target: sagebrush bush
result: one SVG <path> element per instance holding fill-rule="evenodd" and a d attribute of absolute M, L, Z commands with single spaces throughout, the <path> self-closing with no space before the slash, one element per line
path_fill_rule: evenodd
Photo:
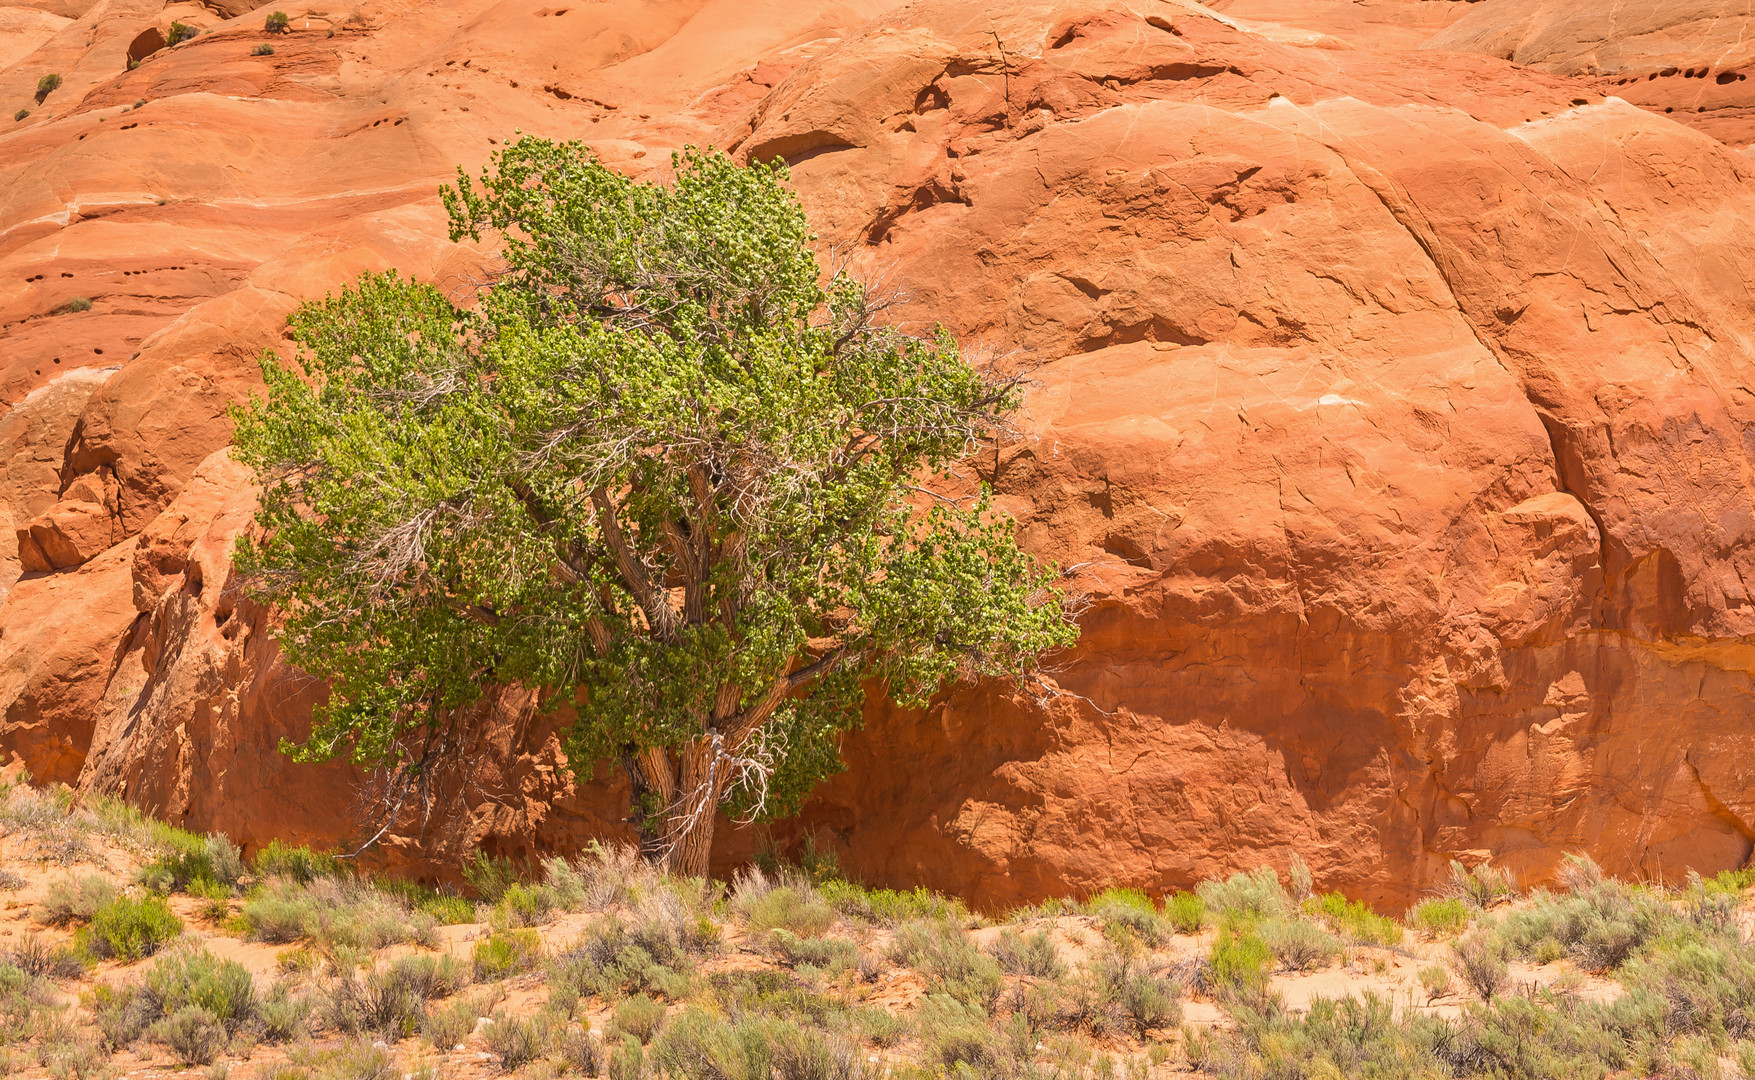
<path fill-rule="evenodd" d="M 95 874 L 88 874 L 77 878 L 70 875 L 62 875 L 49 883 L 39 904 L 32 914 L 36 921 L 49 926 L 65 926 L 88 923 L 92 920 L 99 908 L 113 901 L 119 894 L 118 889 L 105 877 Z"/>
<path fill-rule="evenodd" d="M 43 102 L 47 96 L 62 85 L 62 77 L 57 73 L 50 73 L 40 77 L 36 85 L 35 97 L 39 104 Z"/>
<path fill-rule="evenodd" d="M 1113 937 L 1119 934 L 1132 934 L 1149 944 L 1161 944 L 1171 936 L 1172 930 L 1169 922 L 1160 914 L 1151 900 L 1142 892 L 1136 889 L 1109 888 L 1091 897 L 1083 906 L 1087 912 L 1103 922 L 1105 933 Z"/>
<path fill-rule="evenodd" d="M 1209 953 L 1211 976 L 1216 990 L 1233 995 L 1248 995 L 1265 989 L 1269 981 L 1269 973 L 1274 957 L 1267 945 L 1253 930 L 1235 931 L 1222 927 Z"/>
<path fill-rule="evenodd" d="M 1491 1002 L 1504 987 L 1508 976 L 1507 955 L 1510 949 L 1492 926 L 1482 926 L 1453 943 L 1452 948 L 1458 970 L 1464 981 L 1485 1001 Z"/>
<path fill-rule="evenodd" d="M 151 1029 L 152 1037 L 172 1050 L 184 1065 L 204 1065 L 212 1063 L 227 1043 L 226 1030 L 217 1018 L 200 1006 L 190 1005 L 159 1021 Z"/>
<path fill-rule="evenodd" d="M 277 10 L 265 17 L 264 30 L 269 33 L 285 33 L 288 29 L 290 20 L 286 12 Z"/>
<path fill-rule="evenodd" d="M 897 929 L 889 947 L 889 956 L 893 962 L 913 968 L 925 977 L 930 991 L 985 1009 L 990 1008 L 1003 988 L 1003 977 L 998 963 L 975 946 L 958 926 L 944 922 L 919 920 L 902 924 Z"/>
<path fill-rule="evenodd" d="M 810 884 L 800 879 L 777 884 L 766 881 L 759 870 L 752 868 L 734 886 L 731 903 L 732 909 L 747 920 L 749 933 L 756 937 L 775 929 L 783 929 L 800 937 L 821 937 L 835 921 L 835 911 Z"/>
<path fill-rule="evenodd" d="M 487 1050 L 498 1058 L 502 1069 L 510 1073 L 548 1054 L 558 1043 L 566 1024 L 563 1018 L 553 1012 L 542 1010 L 523 1018 L 496 1011 L 483 1033 Z"/>
<path fill-rule="evenodd" d="M 1514 898 L 1517 894 L 1514 878 L 1509 871 L 1496 868 L 1485 862 L 1470 870 L 1454 859 L 1450 865 L 1450 878 L 1445 888 L 1446 895 L 1461 899 L 1479 909 L 1486 909 L 1500 901 Z"/>
<path fill-rule="evenodd" d="M 195 27 L 178 21 L 173 21 L 165 35 L 167 46 L 174 46 L 198 36 L 200 31 Z"/>
<path fill-rule="evenodd" d="M 1358 944 L 1393 946 L 1401 943 L 1404 936 L 1403 927 L 1393 919 L 1379 914 L 1362 903 L 1350 900 L 1337 891 L 1308 899 L 1304 905 L 1306 911 L 1327 921 L 1331 929 Z"/>
<path fill-rule="evenodd" d="M 120 895 L 99 907 L 92 916 L 86 940 L 91 951 L 101 958 L 112 958 L 127 962 L 137 961 L 151 955 L 182 933 L 183 925 L 159 897 L 150 895 L 138 899 Z"/>
<path fill-rule="evenodd" d="M 1046 929 L 1039 929 L 1029 935 L 1022 935 L 1012 928 L 1004 928 L 990 944 L 987 950 L 1005 973 L 1054 980 L 1066 975 L 1066 968 Z"/>
<path fill-rule="evenodd" d="M 1179 934 L 1197 934 L 1201 929 L 1206 919 L 1206 904 L 1198 894 L 1190 892 L 1182 892 L 1166 897 L 1164 905 L 1164 915 Z"/>
<path fill-rule="evenodd" d="M 1276 873 L 1271 867 L 1263 867 L 1252 873 L 1237 872 L 1224 882 L 1211 881 L 1200 883 L 1196 891 L 1206 908 L 1223 919 L 1244 920 L 1266 917 L 1279 917 L 1289 914 L 1292 906 L 1290 898 L 1280 883 Z"/>
<path fill-rule="evenodd" d="M 1255 932 L 1285 970 L 1296 972 L 1312 971 L 1329 965 L 1339 958 L 1342 952 L 1341 944 L 1334 937 L 1308 922 L 1295 918 L 1273 918 L 1260 921 Z"/>
<path fill-rule="evenodd" d="M 663 1003 L 647 995 L 640 994 L 629 997 L 618 1003 L 612 1012 L 615 1030 L 634 1036 L 644 1045 L 650 1042 L 666 1019 L 667 1009 Z"/>
<path fill-rule="evenodd" d="M 1616 880 L 1580 875 L 1576 892 L 1557 896 L 1538 889 L 1528 907 L 1507 913 L 1498 931 L 1506 944 L 1517 956 L 1546 961 L 1565 954 L 1586 970 L 1611 972 L 1648 942 L 1672 929 L 1678 920 L 1675 910 L 1659 896 L 1637 891 Z"/>
<path fill-rule="evenodd" d="M 498 931 L 477 941 L 472 952 L 473 975 L 476 979 L 484 981 L 503 978 L 533 970 L 540 965 L 542 951 L 540 938 L 532 929 Z"/>
<path fill-rule="evenodd" d="M 145 998 L 157 1013 L 168 1016 L 191 1006 L 199 1007 L 229 1030 L 253 1019 L 256 1011 L 256 998 L 253 979 L 248 970 L 236 961 L 221 959 L 202 947 L 180 945 L 161 955 L 146 972 L 143 982 Z"/>
<path fill-rule="evenodd" d="M 275 838 L 258 851 L 254 859 L 254 871 L 261 877 L 281 877 L 303 884 L 308 884 L 320 878 L 340 876 L 345 873 L 342 865 L 333 854 L 314 851 L 306 845 L 291 846 Z M 141 100 L 135 107 L 143 105 Z"/>
<path fill-rule="evenodd" d="M 1408 916 L 1408 924 L 1433 936 L 1449 936 L 1461 933 L 1468 925 L 1472 917 L 1471 906 L 1459 897 L 1447 897 L 1428 900 L 1416 905 Z"/>

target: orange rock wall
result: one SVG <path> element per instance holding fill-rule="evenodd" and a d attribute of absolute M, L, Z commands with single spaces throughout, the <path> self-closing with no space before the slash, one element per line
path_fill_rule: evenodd
<path fill-rule="evenodd" d="M 1613 872 L 1667 877 L 1743 864 L 1752 852 L 1751 520 L 1754 171 L 1705 119 L 1690 127 L 1587 71 L 1507 53 L 1481 22 L 1546 17 L 1555 4 L 1191 2 L 736 4 L 713 0 L 592 4 L 384 3 L 296 11 L 270 57 L 252 57 L 264 12 L 185 15 L 208 32 L 124 71 L 128 44 L 185 6 L 43 10 L 1 24 L 0 100 L 25 99 L 50 66 L 66 84 L 0 136 L 1 503 L 14 523 L 1 536 L 0 745 L 42 777 L 117 793 L 196 828 L 224 828 L 244 840 L 362 838 L 352 805 L 372 777 L 291 763 L 273 747 L 301 731 L 321 686 L 278 663 L 270 616 L 242 599 L 226 553 L 253 508 L 250 478 L 226 457 L 225 407 L 255 385 L 251 356 L 279 341 L 284 313 L 369 268 L 389 267 L 465 290 L 480 254 L 446 245 L 434 191 L 459 161 L 472 169 L 513 129 L 587 140 L 617 166 L 644 175 L 691 141 L 787 160 L 821 237 L 904 297 L 898 316 L 1040 364 L 1017 442 L 981 463 L 1031 548 L 1063 563 L 1085 604 L 1081 645 L 1053 663 L 1058 696 L 960 687 L 924 716 L 873 705 L 837 776 L 778 837 L 813 833 L 874 882 L 947 888 L 988 906 L 1119 883 L 1161 890 L 1302 853 L 1323 885 L 1394 906 L 1419 896 L 1454 859 L 1496 859 L 1539 881 L 1566 851 L 1587 850 Z M 386 838 L 385 859 L 438 873 L 476 842 L 509 854 L 571 849 L 622 828 L 619 777 L 567 783 L 551 725 L 504 701 L 483 714 L 475 775 L 443 786 L 425 823 Z M 749 830 L 725 830 L 722 866 L 753 850 Z M 1642 57 L 1683 48 L 1646 32 Z"/>

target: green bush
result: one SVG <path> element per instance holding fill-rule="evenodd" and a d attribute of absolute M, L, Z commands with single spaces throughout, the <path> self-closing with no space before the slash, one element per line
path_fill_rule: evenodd
<path fill-rule="evenodd" d="M 151 955 L 182 932 L 183 924 L 159 897 L 150 895 L 137 899 L 120 895 L 96 909 L 88 929 L 88 946 L 94 954 L 102 958 L 113 958 L 126 962 L 133 962 Z"/>
<path fill-rule="evenodd" d="M 1272 867 L 1263 867 L 1252 873 L 1238 872 L 1223 882 L 1202 882 L 1195 890 L 1207 909 L 1225 920 L 1244 921 L 1265 917 L 1280 917 L 1291 913 L 1292 904 Z"/>
<path fill-rule="evenodd" d="M 62 78 L 57 72 L 41 76 L 36 85 L 35 99 L 39 104 L 43 102 L 47 96 L 62 85 Z"/>
<path fill-rule="evenodd" d="M 1678 920 L 1673 908 L 1655 895 L 1635 891 L 1623 883 L 1599 878 L 1582 884 L 1570 895 L 1557 896 L 1538 890 L 1527 907 L 1509 912 L 1502 922 L 1500 933 L 1512 952 L 1521 957 L 1545 961 L 1565 954 L 1586 970 L 1608 972 L 1620 966 L 1648 942 L 1671 930 Z"/>
<path fill-rule="evenodd" d="M 1295 918 L 1263 919 L 1257 926 L 1256 933 L 1285 970 L 1296 972 L 1305 972 L 1328 966 L 1340 957 L 1343 948 L 1334 937 L 1308 922 Z"/>
<path fill-rule="evenodd" d="M 1379 914 L 1362 903 L 1349 900 L 1337 891 L 1308 899 L 1304 906 L 1307 912 L 1325 919 L 1333 930 L 1359 944 L 1393 946 L 1401 943 L 1404 936 L 1403 927 L 1395 920 Z"/>
<path fill-rule="evenodd" d="M 915 921 L 899 925 L 889 948 L 891 961 L 913 968 L 924 976 L 931 992 L 945 995 L 985 1010 L 993 1005 L 1003 987 L 1003 977 L 998 963 L 975 946 L 958 926 L 938 921 Z"/>
<path fill-rule="evenodd" d="M 1507 954 L 1509 949 L 1492 926 L 1482 926 L 1453 943 L 1452 947 L 1458 970 L 1464 981 L 1485 1001 L 1491 1002 L 1504 987 L 1508 974 Z"/>
<path fill-rule="evenodd" d="M 283 11 L 274 11 L 265 18 L 264 28 L 267 33 L 285 33 L 289 26 L 289 16 Z"/>
<path fill-rule="evenodd" d="M 1150 944 L 1161 944 L 1171 936 L 1172 930 L 1168 921 L 1158 913 L 1156 906 L 1144 893 L 1136 889 L 1109 888 L 1088 899 L 1083 906 L 1085 911 L 1101 920 L 1107 935 L 1132 934 Z"/>
<path fill-rule="evenodd" d="M 1006 927 L 988 946 L 988 951 L 1006 973 L 1055 980 L 1066 974 L 1066 968 L 1046 929 L 1040 929 L 1026 936 Z"/>
<path fill-rule="evenodd" d="M 153 1038 L 169 1047 L 184 1065 L 209 1065 L 226 1046 L 227 1038 L 223 1025 L 205 1009 L 192 1005 L 183 1008 L 152 1026 L 151 1033 Z"/>
<path fill-rule="evenodd" d="M 800 937 L 819 937 L 829 929 L 835 918 L 835 911 L 811 886 L 800 884 L 787 884 L 773 887 L 748 898 L 734 896 L 734 909 L 747 917 L 749 932 L 752 936 L 759 936 L 771 930 L 782 929 Z"/>
<path fill-rule="evenodd" d="M 30 110 L 24 108 L 20 108 L 15 112 L 14 117 L 15 122 L 20 122 L 25 119 L 30 115 Z"/>
<path fill-rule="evenodd" d="M 48 926 L 64 926 L 89 923 L 100 908 L 114 900 L 119 894 L 115 886 L 101 875 L 89 874 L 76 879 L 70 875 L 63 875 L 50 882 L 44 893 L 42 900 L 33 913 L 35 920 Z"/>
<path fill-rule="evenodd" d="M 252 49 L 251 55 L 256 56 L 269 56 L 274 55 L 275 49 L 273 45 L 265 42 L 259 43 Z"/>
<path fill-rule="evenodd" d="M 196 28 L 180 21 L 173 21 L 165 35 L 167 46 L 174 46 L 198 36 L 200 31 Z"/>
<path fill-rule="evenodd" d="M 1179 892 L 1166 898 L 1164 905 L 1164 914 L 1176 931 L 1183 934 L 1197 934 L 1205 923 L 1206 905 L 1200 896 L 1191 892 Z"/>
<path fill-rule="evenodd" d="M 1514 898 L 1517 894 L 1514 880 L 1509 871 L 1497 869 L 1486 862 L 1470 870 L 1454 859 L 1450 865 L 1450 878 L 1445 890 L 1447 895 L 1463 900 L 1475 907 L 1483 910 L 1502 900 Z"/>
<path fill-rule="evenodd" d="M 494 1000 L 492 995 L 480 991 L 454 998 L 443 1006 L 428 1008 L 421 1022 L 421 1035 L 437 1050 L 447 1052 L 463 1041 L 475 1027 L 478 1019 L 491 1013 Z"/>
<path fill-rule="evenodd" d="M 461 865 L 460 870 L 467 884 L 474 890 L 481 901 L 490 904 L 497 903 L 509 888 L 524 881 L 524 876 L 508 857 L 491 857 L 478 849 L 471 860 L 465 860 Z"/>
<path fill-rule="evenodd" d="M 843 939 L 815 938 L 801 938 L 785 930 L 777 929 L 770 932 L 767 946 L 773 956 L 792 967 L 821 970 L 834 977 L 854 967 L 859 957 L 858 947 L 854 942 Z"/>
<path fill-rule="evenodd" d="M 1267 987 L 1274 956 L 1261 937 L 1252 930 L 1235 931 L 1222 926 L 1209 954 L 1209 961 L 1213 982 L 1221 992 L 1242 996 L 1258 993 Z"/>
<path fill-rule="evenodd" d="M 315 1005 L 308 995 L 294 993 L 287 981 L 278 982 L 257 1002 L 257 1015 L 265 1041 L 272 1043 L 283 1043 L 295 1041 L 308 1032 L 308 1020 Z"/>
<path fill-rule="evenodd" d="M 1148 970 L 1132 943 L 1098 950 L 1057 1003 L 1054 1019 L 1059 1026 L 1081 1030 L 1101 1039 L 1123 1034 L 1141 1037 L 1149 1032 L 1179 1023 L 1181 986 Z"/>
<path fill-rule="evenodd" d="M 177 947 L 159 957 L 144 976 L 144 993 L 156 1012 L 168 1017 L 192 1006 L 199 1007 L 229 1030 L 255 1018 L 256 1002 L 253 980 L 247 969 L 236 961 L 220 959 L 204 948 Z"/>
<path fill-rule="evenodd" d="M 306 885 L 320 878 L 341 876 L 345 872 L 342 864 L 332 853 L 316 852 L 304 845 L 291 846 L 275 838 L 262 848 L 254 858 L 254 868 L 257 876 L 286 878 Z"/>
<path fill-rule="evenodd" d="M 858 1046 L 843 1034 L 831 1034 L 778 1017 L 756 1016 L 727 1020 L 692 1008 L 677 1017 L 653 1043 L 652 1058 L 656 1073 L 679 1080 L 864 1080 L 876 1072 L 868 1069 Z M 607 1071 L 612 1080 L 635 1076 L 634 1062 L 644 1071 L 638 1040 L 628 1038 L 622 1045 L 621 1063 Z"/>
<path fill-rule="evenodd" d="M 673 924 L 657 917 L 636 922 L 631 931 L 618 916 L 611 915 L 594 922 L 584 933 L 550 962 L 548 970 L 552 993 L 565 1003 L 592 994 L 608 996 L 618 993 L 654 993 L 674 1000 L 686 994 L 693 965 L 687 943 Z"/>
<path fill-rule="evenodd" d="M 89 298 L 83 297 L 76 297 L 67 302 L 65 306 L 65 310 L 72 313 L 85 312 L 91 310 L 93 303 Z"/>
<path fill-rule="evenodd" d="M 667 1008 L 663 1003 L 644 994 L 629 997 L 618 1003 L 612 1011 L 615 1029 L 635 1037 L 644 1045 L 649 1043 L 667 1018 Z"/>
<path fill-rule="evenodd" d="M 1472 918 L 1471 906 L 1459 898 L 1451 897 L 1427 900 L 1417 905 L 1408 916 L 1409 925 L 1434 936 L 1451 936 L 1462 933 Z"/>
<path fill-rule="evenodd" d="M 867 922 L 890 925 L 909 920 L 926 919 L 966 923 L 970 916 L 960 901 L 937 894 L 923 888 L 904 891 L 867 887 L 838 878 L 834 878 L 818 883 L 816 889 L 823 900 L 844 917 Z"/>
<path fill-rule="evenodd" d="M 496 932 L 476 942 L 472 955 L 474 977 L 479 980 L 499 979 L 535 969 L 541 963 L 541 943 L 536 931 L 525 929 Z"/>
<path fill-rule="evenodd" d="M 510 1073 L 546 1055 L 558 1042 L 565 1026 L 564 1019 L 546 1010 L 526 1017 L 515 1017 L 497 1011 L 483 1033 L 487 1049 L 498 1058 L 501 1068 Z"/>

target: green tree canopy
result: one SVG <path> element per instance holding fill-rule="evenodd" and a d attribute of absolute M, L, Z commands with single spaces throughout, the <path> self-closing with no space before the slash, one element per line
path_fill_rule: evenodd
<path fill-rule="evenodd" d="M 237 410 L 236 454 L 263 478 L 260 539 L 240 542 L 239 563 L 255 592 L 285 613 L 282 641 L 290 661 L 332 685 L 299 756 L 422 769 L 494 688 L 515 688 L 575 710 L 565 749 L 572 763 L 619 759 L 632 776 L 644 838 L 681 873 L 703 873 L 716 808 L 784 814 L 839 764 L 838 735 L 859 720 L 866 683 L 918 706 L 951 680 L 1027 674 L 1041 653 L 1074 640 L 1053 578 L 1014 544 L 1012 524 L 981 498 L 953 500 L 932 481 L 1001 426 L 1017 402 L 1017 382 L 969 366 L 948 334 L 917 338 L 876 322 L 865 289 L 845 275 L 824 282 L 803 213 L 780 165 L 741 167 L 717 152 L 679 155 L 672 184 L 634 182 L 602 166 L 583 146 L 521 137 L 480 175 L 443 192 L 454 239 L 499 239 L 504 266 L 470 309 L 394 273 L 375 275 L 292 316 L 295 362 L 262 358 L 267 393 Z"/>

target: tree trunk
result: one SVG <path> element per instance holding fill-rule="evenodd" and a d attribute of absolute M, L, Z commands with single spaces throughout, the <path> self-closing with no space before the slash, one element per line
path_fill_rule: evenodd
<path fill-rule="evenodd" d="M 686 747 L 681 757 L 678 781 L 666 817 L 664 832 L 666 869 L 672 876 L 703 878 L 707 876 L 711 846 L 719 803 L 725 788 L 724 766 L 710 736 L 696 739 Z"/>

